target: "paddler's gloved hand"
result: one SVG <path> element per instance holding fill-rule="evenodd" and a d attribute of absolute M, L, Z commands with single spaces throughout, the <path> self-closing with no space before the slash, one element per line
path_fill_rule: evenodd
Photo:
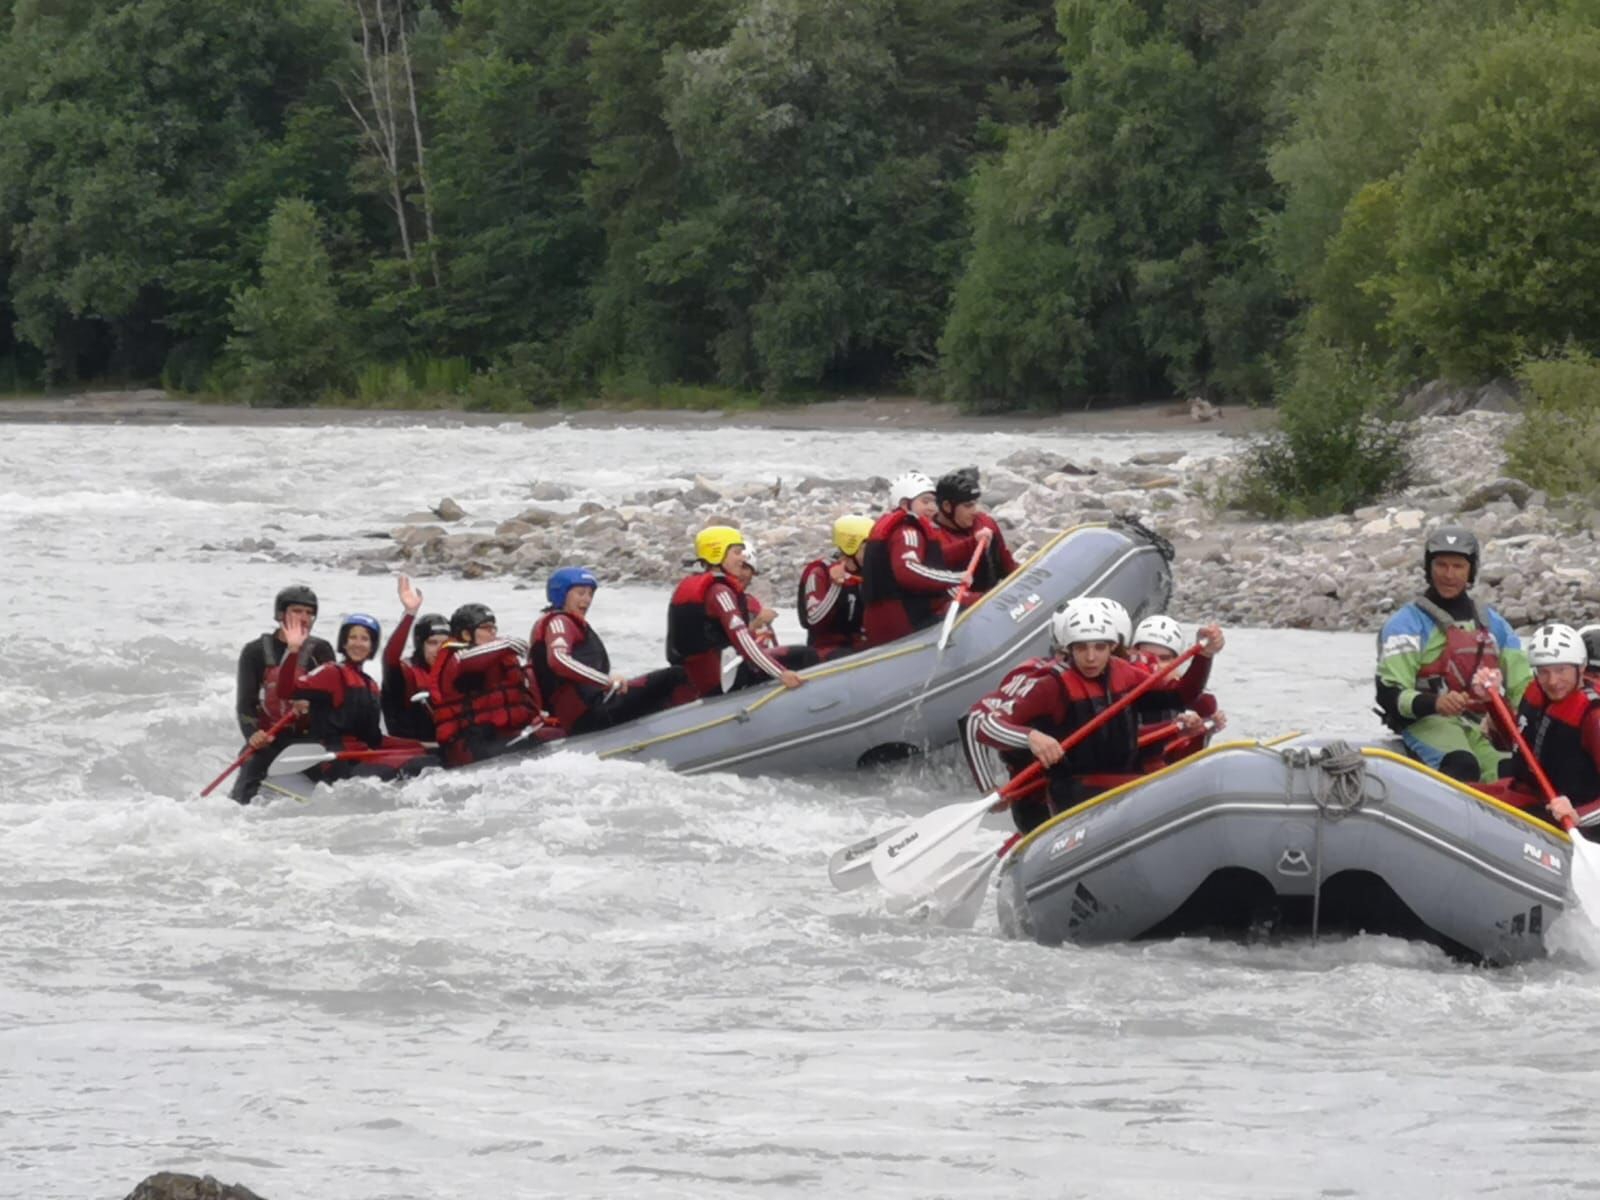
<path fill-rule="evenodd" d="M 1550 801 L 1548 806 L 1549 810 L 1559 823 L 1565 824 L 1568 820 L 1576 822 L 1577 814 L 1569 798 L 1564 795 L 1557 795 Z"/>

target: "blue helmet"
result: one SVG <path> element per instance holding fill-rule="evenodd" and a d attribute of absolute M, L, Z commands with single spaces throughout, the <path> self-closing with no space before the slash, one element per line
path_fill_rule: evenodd
<path fill-rule="evenodd" d="M 340 655 L 345 653 L 349 630 L 358 626 L 364 628 L 370 633 L 375 654 L 381 642 L 381 627 L 379 622 L 371 616 L 363 613 L 353 613 L 346 616 L 339 626 L 336 647 Z"/>
<path fill-rule="evenodd" d="M 548 581 L 546 590 L 548 603 L 553 607 L 559 609 L 563 607 L 571 589 L 578 587 L 598 588 L 598 580 L 591 570 L 586 567 L 561 567 L 553 572 Z"/>

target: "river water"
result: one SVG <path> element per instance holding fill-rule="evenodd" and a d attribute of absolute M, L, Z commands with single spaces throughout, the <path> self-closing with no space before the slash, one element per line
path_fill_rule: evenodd
<path fill-rule="evenodd" d="M 888 773 L 800 780 L 693 777 L 568 755 L 393 788 L 359 782 L 310 803 L 241 808 L 197 792 L 233 754 L 232 671 L 240 645 L 270 624 L 271 595 L 287 581 L 313 582 L 325 608 L 397 616 L 392 581 L 319 565 L 334 552 L 448 492 L 474 513 L 513 514 L 533 479 L 568 481 L 601 501 L 700 472 L 729 481 L 840 474 L 992 462 L 1024 444 L 1022 436 L 406 428 L 162 428 L 7 426 L 0 450 L 0 595 L 11 640 L 0 678 L 0 1197 L 119 1197 L 157 1168 L 215 1173 L 275 1199 L 571 1196 L 1512 1196 L 1593 1194 L 1599 1161 L 1588 1120 L 1600 1088 L 1587 1012 L 1600 1003 L 1600 979 L 1577 948 L 1522 970 L 1469 970 L 1428 948 L 1372 936 L 1311 946 L 1247 946 L 1196 941 L 1084 951 L 1003 941 L 989 911 L 970 933 L 910 924 L 869 892 L 835 893 L 824 874 L 829 852 L 863 834 L 973 793 L 949 757 Z M 1256 736 L 1295 728 L 1371 736 L 1369 637 L 1236 629 L 1213 677 L 1236 732 Z M 608 586 L 592 614 L 623 668 L 658 664 L 664 593 Z M 483 598 L 517 631 L 539 608 L 528 582 L 423 580 L 430 609 Z M 1154 437 L 1033 438 L 1033 445 L 1109 459 L 1156 446 Z M 303 561 L 227 548 L 263 535 Z"/>

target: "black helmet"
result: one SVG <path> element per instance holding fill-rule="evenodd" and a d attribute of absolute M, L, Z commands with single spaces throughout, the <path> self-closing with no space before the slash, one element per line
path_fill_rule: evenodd
<path fill-rule="evenodd" d="M 280 590 L 275 599 L 274 619 L 282 622 L 288 607 L 297 605 L 309 607 L 315 615 L 318 610 L 318 600 L 316 594 L 310 587 L 303 585 L 291 585 Z"/>
<path fill-rule="evenodd" d="M 423 661 L 425 644 L 430 637 L 442 634 L 447 635 L 451 634 L 451 623 L 440 613 L 430 613 L 422 615 L 415 623 L 413 633 L 414 658 L 419 663 Z"/>
<path fill-rule="evenodd" d="M 496 623 L 496 616 L 487 606 L 480 603 L 469 603 L 459 607 L 450 618 L 450 632 L 453 637 L 462 638 L 470 637 L 479 626 Z"/>
<path fill-rule="evenodd" d="M 1475 583 L 1479 567 L 1480 545 L 1476 535 L 1464 527 L 1457 525 L 1445 525 L 1435 529 L 1427 537 L 1424 548 L 1424 579 L 1431 584 L 1431 567 L 1433 558 L 1440 554 L 1452 554 L 1462 556 L 1469 560 L 1469 585 Z"/>
<path fill-rule="evenodd" d="M 958 504 L 976 501 L 981 497 L 978 469 L 974 466 L 951 471 L 937 480 L 935 491 L 936 501 L 941 505 L 947 502 Z"/>

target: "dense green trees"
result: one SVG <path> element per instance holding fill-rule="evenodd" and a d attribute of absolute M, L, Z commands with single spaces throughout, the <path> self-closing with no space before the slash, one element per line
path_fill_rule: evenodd
<path fill-rule="evenodd" d="M 835 386 L 918 386 L 983 406 L 1068 404 L 1187 391 L 1323 405 L 1318 364 L 1361 364 L 1340 403 L 1427 373 L 1479 376 L 1512 370 L 1524 356 L 1600 341 L 1600 39 L 1576 0 L 711 0 L 6 0 L 0 3 L 0 387 L 33 368 L 57 379 L 110 376 L 232 387 L 281 404 L 345 384 L 338 369 L 460 358 L 492 378 L 497 402 L 687 381 L 780 393 Z M 347 351 L 329 359 L 329 311 Z"/>

